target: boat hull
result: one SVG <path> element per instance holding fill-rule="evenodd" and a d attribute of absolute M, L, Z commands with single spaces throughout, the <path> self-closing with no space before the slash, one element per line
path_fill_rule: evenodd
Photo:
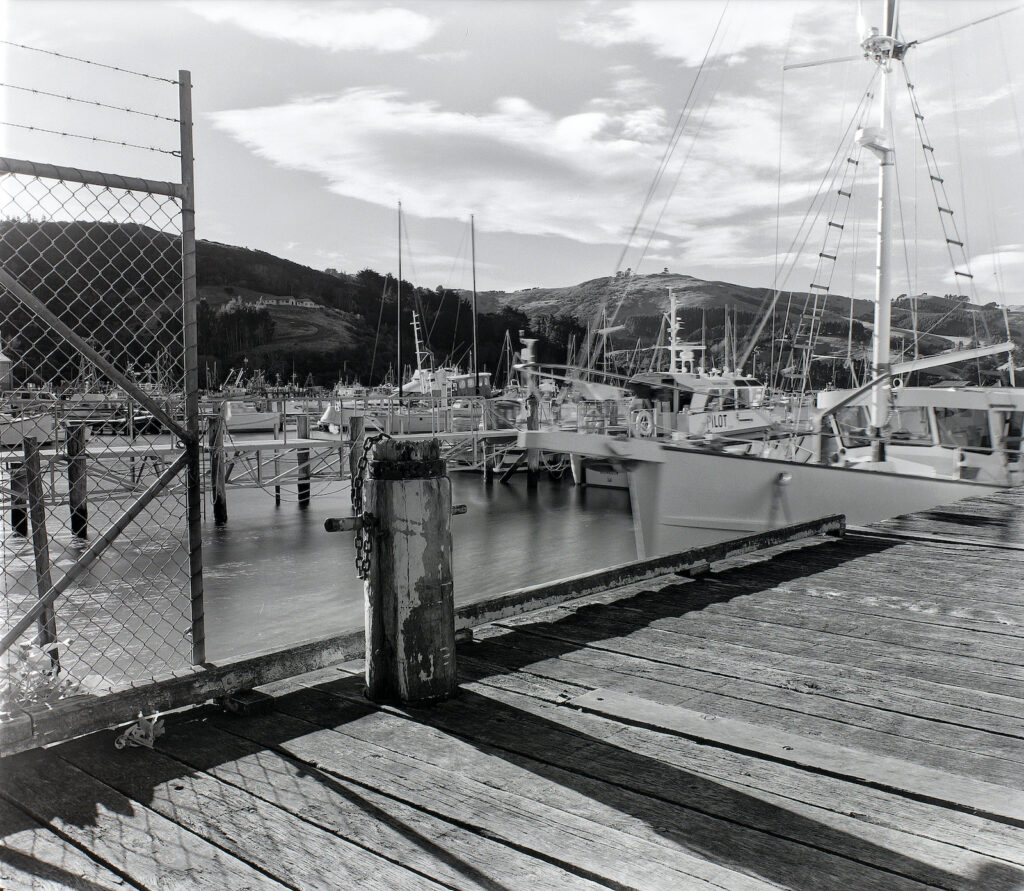
<path fill-rule="evenodd" d="M 521 433 L 521 444 L 604 459 L 622 466 L 628 476 L 638 553 L 643 558 L 665 554 L 835 514 L 844 514 L 849 524 L 865 524 L 999 490 L 1002 486 L 966 480 L 797 463 L 681 447 L 673 444 L 631 439 L 615 440 L 600 436 L 543 433 Z"/>

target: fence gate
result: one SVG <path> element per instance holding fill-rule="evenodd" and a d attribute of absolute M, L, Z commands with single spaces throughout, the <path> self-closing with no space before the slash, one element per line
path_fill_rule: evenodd
<path fill-rule="evenodd" d="M 180 72 L 176 84 L 180 113 L 175 134 L 180 140 L 181 182 L 160 182 L 0 157 L 0 404 L 0 618 L 4 631 L 0 646 L 0 733 L 38 737 L 47 715 L 62 714 L 60 730 L 49 727 L 47 740 L 76 734 L 75 710 L 53 704 L 72 698 L 87 705 L 96 697 L 178 672 L 204 661 L 194 222 L 192 187 L 191 86 L 188 72 Z"/>

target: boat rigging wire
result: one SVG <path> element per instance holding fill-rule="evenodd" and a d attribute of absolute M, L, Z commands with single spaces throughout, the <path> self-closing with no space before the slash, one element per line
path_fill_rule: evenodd
<path fill-rule="evenodd" d="M 675 123 L 673 130 L 628 236 L 621 250 L 615 266 L 615 273 L 620 270 L 645 215 L 661 183 L 672 157 L 693 112 L 692 102 L 706 65 L 710 57 L 729 8 L 730 2 L 726 0 L 723 9 Z M 586 341 L 586 365 L 591 365 L 594 361 L 592 353 L 596 343 L 589 335 Z M 612 325 L 625 299 L 624 293 L 620 298 L 612 315 Z M 603 304 L 598 316 L 607 313 Z"/>
<path fill-rule="evenodd" d="M 387 295 L 387 286 L 390 276 L 385 278 L 381 296 L 373 350 L 369 375 L 369 381 L 372 383 L 376 357 L 380 335 L 384 306 Z"/>
<path fill-rule="evenodd" d="M 782 294 L 782 290 L 796 266 L 796 261 L 804 248 L 812 230 L 820 215 L 824 202 L 815 199 L 807 209 L 790 244 L 786 255 L 789 259 L 783 262 L 780 272 L 784 272 L 781 278 L 777 278 L 772 289 L 774 293 L 767 313 L 763 313 L 755 332 L 749 340 L 739 361 L 741 368 L 745 365 L 762 332 L 769 316 L 774 317 L 775 308 Z M 854 111 L 831 160 L 823 173 L 817 189 L 817 196 L 822 195 L 822 189 L 832 172 L 833 184 L 838 172 L 838 168 L 833 172 L 837 159 L 842 152 L 853 130 L 855 123 L 866 109 L 867 103 L 873 98 L 872 87 L 879 71 L 874 69 L 860 100 Z M 811 220 L 811 213 L 816 203 L 818 207 Z M 799 240 L 806 224 L 808 231 Z M 799 249 L 794 253 L 798 241 L 800 241 Z M 788 261 L 790 270 L 784 271 Z"/>
<path fill-rule="evenodd" d="M 724 79 L 724 67 L 719 68 L 717 79 L 705 103 L 703 113 L 696 129 L 693 133 L 685 153 L 679 165 L 671 187 L 666 193 L 661 209 L 653 225 L 649 229 L 648 237 L 634 267 L 638 271 L 646 256 L 651 244 L 660 227 L 664 215 L 674 195 L 692 152 L 700 137 L 709 112 L 720 87 Z M 611 324 L 614 324 L 623 301 L 624 296 L 619 302 L 611 317 Z"/>
<path fill-rule="evenodd" d="M 616 266 L 616 272 L 620 269 L 634 237 L 659 186 L 673 154 L 692 112 L 691 102 L 730 5 L 727 0 L 715 28 L 693 80 L 686 98 L 677 118 L 673 131 L 643 201 L 639 212 L 628 237 L 620 253 Z"/>

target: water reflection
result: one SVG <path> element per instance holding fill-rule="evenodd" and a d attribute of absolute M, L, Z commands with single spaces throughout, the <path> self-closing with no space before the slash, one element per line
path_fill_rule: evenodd
<path fill-rule="evenodd" d="M 231 489 L 229 493 L 229 524 L 218 530 L 208 518 L 204 534 L 204 580 L 208 659 L 218 659 L 296 643 L 362 626 L 362 583 L 354 572 L 352 534 L 329 534 L 322 529 L 325 518 L 350 514 L 348 491 L 328 483 L 315 485 L 310 509 L 301 512 L 292 501 L 275 508 L 273 495 L 261 489 Z M 627 492 L 573 487 L 569 481 L 554 482 L 543 478 L 536 491 L 527 491 L 523 477 L 506 484 L 485 485 L 477 474 L 453 472 L 453 502 L 467 504 L 468 513 L 453 517 L 455 600 L 461 604 L 505 591 L 633 560 L 636 554 Z"/>

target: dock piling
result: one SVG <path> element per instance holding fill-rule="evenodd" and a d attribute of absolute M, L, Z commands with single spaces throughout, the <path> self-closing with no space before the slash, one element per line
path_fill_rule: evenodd
<path fill-rule="evenodd" d="M 71 534 L 79 538 L 88 538 L 88 495 L 86 450 L 88 427 L 84 424 L 77 424 L 69 427 L 67 440 L 68 480 Z"/>
<path fill-rule="evenodd" d="M 14 534 L 26 539 L 29 534 L 29 528 L 26 473 L 24 465 L 19 462 L 13 462 L 9 465 L 10 471 L 10 480 L 12 496 L 11 509 L 11 524 Z"/>
<path fill-rule="evenodd" d="M 299 509 L 305 509 L 309 507 L 311 496 L 311 475 L 310 450 L 306 448 L 297 450 L 297 488 Z M 296 418 L 296 435 L 298 439 L 309 439 L 309 418 L 307 414 L 303 413 Z"/>
<path fill-rule="evenodd" d="M 527 489 L 533 489 L 537 488 L 539 478 L 540 458 L 540 449 L 531 448 L 527 450 Z M 527 400 L 528 413 L 527 426 L 528 430 L 534 431 L 539 430 L 539 400 L 536 395 L 531 393 Z"/>
<path fill-rule="evenodd" d="M 211 417 L 208 434 L 211 474 L 211 491 L 215 525 L 224 525 L 228 519 L 226 495 L 226 485 L 224 439 L 226 422 L 223 411 L 219 414 Z"/>
<path fill-rule="evenodd" d="M 26 483 L 28 507 L 31 520 L 33 548 L 38 597 L 42 600 L 52 587 L 47 532 L 45 518 L 45 507 L 39 447 L 38 441 L 32 437 L 25 437 L 24 442 L 25 462 L 22 469 Z M 53 672 L 60 668 L 54 607 L 51 601 L 41 611 L 37 620 L 38 633 L 37 638 L 39 647 L 47 649 Z"/>
<path fill-rule="evenodd" d="M 365 587 L 367 697 L 376 701 L 398 700 L 406 704 L 442 701 L 452 696 L 457 688 L 451 534 L 451 485 L 437 439 L 421 442 L 382 441 L 375 448 L 364 485 L 364 508 L 371 516 L 371 561 Z"/>

